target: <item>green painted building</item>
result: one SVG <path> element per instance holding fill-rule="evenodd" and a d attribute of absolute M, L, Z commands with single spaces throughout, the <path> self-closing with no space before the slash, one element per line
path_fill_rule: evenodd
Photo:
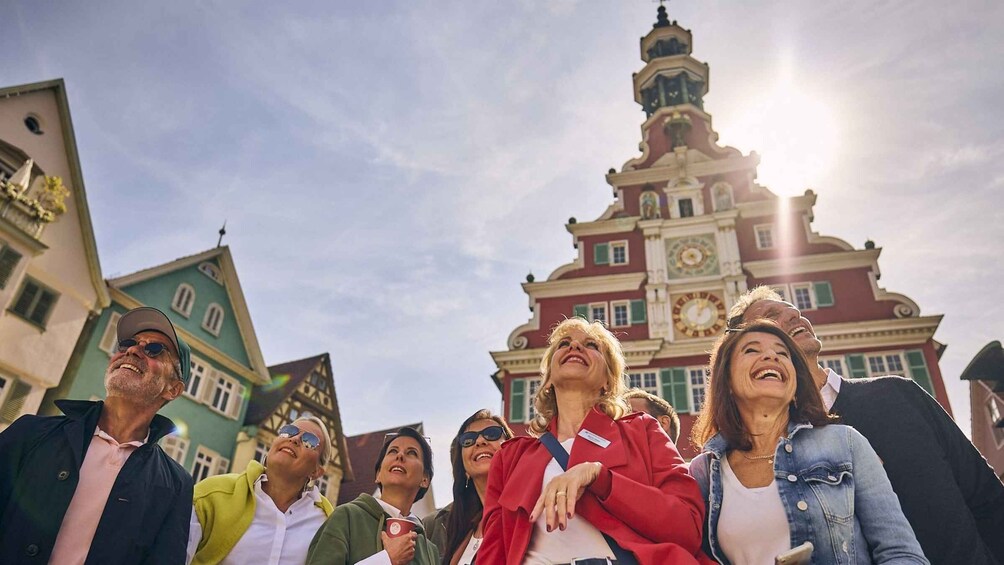
<path fill-rule="evenodd" d="M 95 322 L 92 331 L 83 334 L 76 350 L 77 364 L 72 363 L 59 388 L 53 390 L 52 398 L 100 399 L 104 397 L 104 374 L 116 345 L 115 327 L 120 316 L 130 309 L 141 306 L 153 306 L 168 314 L 180 335 L 192 347 L 192 375 L 184 394 L 164 407 L 160 412 L 173 420 L 179 429 L 160 442 L 166 451 L 194 475 L 196 480 L 229 471 L 243 422 L 252 386 L 268 384 L 271 380 L 259 347 L 229 249 L 221 246 L 202 253 L 107 281 L 111 303 Z"/>

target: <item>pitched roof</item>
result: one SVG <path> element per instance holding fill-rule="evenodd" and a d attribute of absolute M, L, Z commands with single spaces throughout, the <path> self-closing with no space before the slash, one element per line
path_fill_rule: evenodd
<path fill-rule="evenodd" d="M 341 483 L 337 504 L 342 504 L 353 500 L 363 493 L 372 494 L 376 489 L 374 468 L 380 453 L 386 433 L 394 433 L 402 427 L 410 427 L 416 429 L 420 433 L 424 433 L 424 424 L 420 422 L 366 433 L 346 438 L 349 456 L 353 464 L 354 480 Z"/>
<path fill-rule="evenodd" d="M 84 181 L 69 106 L 65 83 L 60 77 L 59 79 L 0 88 L 0 99 L 46 90 L 53 90 L 59 114 L 65 150 L 70 171 L 70 193 L 74 201 L 74 205 L 80 224 L 82 241 L 92 284 L 97 295 L 97 303 L 91 306 L 93 312 L 99 313 L 110 304 L 110 298 L 101 271 L 95 238 L 87 201 Z"/>
<path fill-rule="evenodd" d="M 123 288 L 147 280 L 215 258 L 218 263 L 224 279 L 227 292 L 245 350 L 250 362 L 250 373 L 241 375 L 256 383 L 269 383 L 270 379 L 251 318 L 228 245 L 223 245 L 200 253 L 184 257 L 127 275 L 107 280 L 108 284 L 115 291 L 111 293 L 119 296 L 124 293 Z M 201 350 L 215 350 L 213 346 L 205 341 L 178 328 L 183 338 L 191 344 L 197 344 Z M 130 301 L 126 307 L 136 307 Z"/>
<path fill-rule="evenodd" d="M 273 379 L 271 384 L 255 386 L 252 391 L 245 417 L 245 424 L 258 425 L 269 417 L 285 399 L 289 397 L 311 373 L 312 371 L 329 354 L 326 353 L 314 356 L 270 366 L 268 370 Z M 275 378 L 285 376 L 289 378 Z"/>
<path fill-rule="evenodd" d="M 330 380 L 330 394 L 332 405 L 329 415 L 334 422 L 334 429 L 330 431 L 338 453 L 342 454 L 341 461 L 343 480 L 354 480 L 354 474 L 352 462 L 343 431 L 337 395 L 334 385 L 333 375 L 329 353 L 314 356 L 270 366 L 268 370 L 272 378 L 271 384 L 253 386 L 244 420 L 245 425 L 259 425 L 270 417 L 288 397 L 292 395 L 319 364 L 325 363 Z"/>

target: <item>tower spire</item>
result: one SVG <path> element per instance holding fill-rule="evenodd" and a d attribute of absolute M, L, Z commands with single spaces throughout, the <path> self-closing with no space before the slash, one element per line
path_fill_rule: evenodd
<path fill-rule="evenodd" d="M 664 0 L 660 0 L 660 5 L 657 11 L 657 22 L 653 25 L 653 29 L 658 28 L 671 26 L 664 3 Z"/>
<path fill-rule="evenodd" d="M 222 243 L 222 239 L 226 234 L 226 220 L 225 220 L 223 225 L 218 232 L 219 233 L 219 237 L 218 242 L 216 248 L 220 247 Z"/>

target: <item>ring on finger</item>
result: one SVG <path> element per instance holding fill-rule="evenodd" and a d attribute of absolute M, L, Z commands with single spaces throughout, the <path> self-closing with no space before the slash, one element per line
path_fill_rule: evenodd
<path fill-rule="evenodd" d="M 566 492 L 564 491 L 560 491 L 555 494 L 555 497 L 564 496 L 566 496 Z"/>

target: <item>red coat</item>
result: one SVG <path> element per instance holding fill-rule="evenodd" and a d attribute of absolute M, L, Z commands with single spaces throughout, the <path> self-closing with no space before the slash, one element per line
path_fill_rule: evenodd
<path fill-rule="evenodd" d="M 615 539 L 619 545 L 636 556 L 639 565 L 713 563 L 701 551 L 705 506 L 696 482 L 690 477 L 678 452 L 656 421 L 648 415 L 633 414 L 614 421 L 596 408 L 587 415 L 582 427 L 610 441 L 605 449 L 578 436 L 569 457 L 568 468 L 583 462 L 600 462 L 603 466 L 599 476 L 578 501 L 575 519 L 583 519 Z M 519 437 L 506 442 L 493 459 L 485 499 L 483 543 L 477 554 L 478 565 L 522 564 L 534 529 L 529 516 L 541 492 L 544 469 L 552 458 L 546 447 L 535 438 Z M 556 433 L 556 420 L 551 422 L 551 432 Z"/>

